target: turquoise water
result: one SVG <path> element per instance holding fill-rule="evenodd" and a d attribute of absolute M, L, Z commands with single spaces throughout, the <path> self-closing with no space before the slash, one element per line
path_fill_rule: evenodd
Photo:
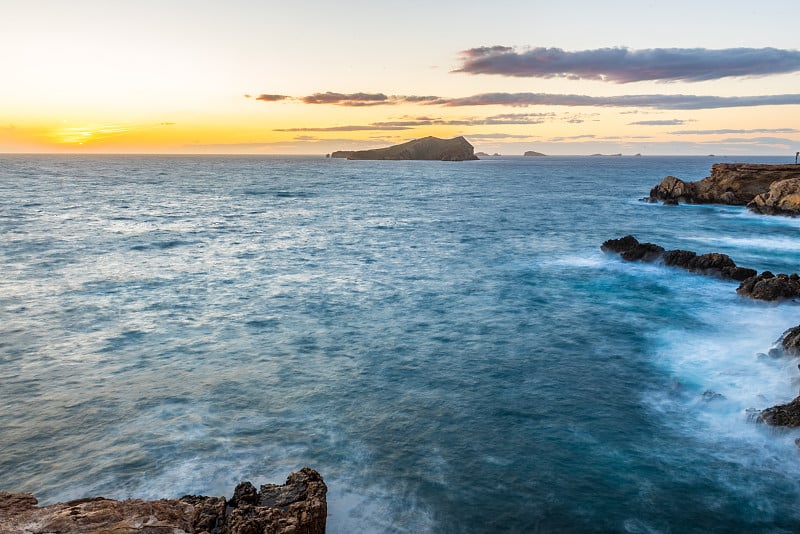
<path fill-rule="evenodd" d="M 44 504 L 90 495 L 157 498 L 193 493 L 230 496 L 237 481 L 281 482 L 290 471 L 309 464 L 329 483 L 329 532 L 792 532 L 800 530 L 800 461 L 795 432 L 754 425 L 747 413 L 795 398 L 800 380 L 796 361 L 762 357 L 785 329 L 800 324 L 800 307 L 741 300 L 731 283 L 656 265 L 630 264 L 599 252 L 602 241 L 627 234 L 668 247 L 729 254 L 740 266 L 794 273 L 800 267 L 800 220 L 753 215 L 738 207 L 653 205 L 638 201 L 668 173 L 693 181 L 709 174 L 712 158 L 503 158 L 474 162 L 353 162 L 315 158 L 240 157 L 0 156 L 0 489 L 34 492 Z M 786 163 L 778 158 L 748 158 L 752 161 Z"/>

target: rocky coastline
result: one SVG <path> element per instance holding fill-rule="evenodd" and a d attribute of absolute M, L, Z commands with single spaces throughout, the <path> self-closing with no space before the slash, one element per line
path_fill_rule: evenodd
<path fill-rule="evenodd" d="M 800 299 L 800 277 L 797 273 L 776 275 L 768 271 L 760 273 L 753 269 L 739 266 L 727 255 L 718 253 L 708 253 L 699 255 L 695 252 L 683 250 L 667 250 L 659 245 L 651 243 L 640 243 L 632 234 L 620 238 L 607 240 L 601 246 L 601 250 L 607 253 L 618 254 L 623 260 L 662 264 L 668 266 L 681 268 L 691 272 L 741 282 L 735 291 L 743 297 L 768 301 L 782 301 Z M 758 412 L 757 421 L 773 426 L 790 427 L 800 427 L 800 395 L 789 403 L 764 409 Z M 776 348 L 771 349 L 769 353 L 771 357 L 800 357 L 800 325 L 786 331 L 776 342 Z"/>
<path fill-rule="evenodd" d="M 134 499 L 120 501 L 98 497 L 81 499 L 39 507 L 37 499 L 31 493 L 11 493 L 0 491 L 0 534 L 59 534 L 114 533 L 137 534 L 324 534 L 326 529 L 327 507 L 326 496 L 327 488 L 320 474 L 311 468 L 306 467 L 290 474 L 283 485 L 270 484 L 262 485 L 258 491 L 249 481 L 238 484 L 231 498 L 189 495 L 176 499 L 164 499 L 149 501 Z"/>
<path fill-rule="evenodd" d="M 646 200 L 650 202 L 662 202 L 666 204 L 712 204 L 743 205 L 752 211 L 763 214 L 795 216 L 800 215 L 800 165 L 792 164 L 775 165 L 743 163 L 716 163 L 712 167 L 710 176 L 695 182 L 687 182 L 673 176 L 667 176 L 659 184 L 652 188 Z"/>

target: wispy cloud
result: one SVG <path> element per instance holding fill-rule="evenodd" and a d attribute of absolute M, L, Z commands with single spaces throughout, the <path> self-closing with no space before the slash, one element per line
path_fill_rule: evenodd
<path fill-rule="evenodd" d="M 631 125 L 654 126 L 673 126 L 682 125 L 686 123 L 687 121 L 679 119 L 667 119 L 665 120 L 650 120 L 638 121 L 627 124 Z"/>
<path fill-rule="evenodd" d="M 421 103 L 438 100 L 438 97 L 432 96 L 422 96 L 414 95 L 410 96 L 398 95 L 392 95 L 388 96 L 382 93 L 347 93 L 326 92 L 322 93 L 315 93 L 298 99 L 307 104 L 329 104 L 342 106 L 357 107 L 384 105 L 393 105 L 403 103 Z"/>
<path fill-rule="evenodd" d="M 540 105 L 569 106 L 624 107 L 652 108 L 670 110 L 690 110 L 779 105 L 800 105 L 800 94 L 767 95 L 726 97 L 695 95 L 672 95 L 656 94 L 644 95 L 594 96 L 570 94 L 528 93 L 485 93 L 466 97 L 434 100 L 426 104 L 451 107 L 464 106 L 498 105 L 522 107 Z"/>
<path fill-rule="evenodd" d="M 528 139 L 539 136 L 499 133 L 488 133 L 484 134 L 478 133 L 471 133 L 467 136 L 472 140 L 486 140 L 509 139 Z"/>
<path fill-rule="evenodd" d="M 291 97 L 286 95 L 274 94 L 262 94 L 255 98 L 255 100 L 269 102 L 275 102 L 290 99 Z M 249 94 L 244 96 L 249 97 Z"/>
<path fill-rule="evenodd" d="M 727 135 L 750 134 L 781 134 L 800 133 L 800 130 L 793 128 L 776 128 L 768 129 L 764 128 L 762 129 L 724 129 L 690 130 L 680 130 L 668 132 L 671 134 L 676 135 Z"/>
<path fill-rule="evenodd" d="M 462 52 L 462 66 L 453 72 L 473 74 L 489 74 L 518 77 L 585 79 L 624 83 L 644 81 L 685 81 L 694 82 L 712 80 L 729 77 L 749 77 L 788 73 L 800 71 L 800 51 L 774 48 L 740 48 L 718 49 L 694 48 L 660 48 L 636 50 L 622 47 L 577 51 L 568 51 L 558 48 L 537 47 L 518 51 L 514 48 L 505 46 L 471 48 Z"/>
<path fill-rule="evenodd" d="M 281 132 L 344 132 L 367 131 L 379 131 L 384 130 L 388 131 L 399 130 L 407 130 L 412 128 L 408 126 L 386 125 L 374 124 L 372 125 L 349 125 L 329 127 L 307 127 L 293 128 L 275 129 L 272 131 Z"/>

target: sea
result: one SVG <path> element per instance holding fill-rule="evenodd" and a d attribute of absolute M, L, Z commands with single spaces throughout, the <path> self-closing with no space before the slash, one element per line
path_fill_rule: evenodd
<path fill-rule="evenodd" d="M 328 486 L 328 533 L 625 532 L 629 533 L 800 532 L 800 432 L 757 424 L 757 410 L 793 400 L 800 388 L 798 359 L 767 355 L 785 330 L 800 324 L 799 304 L 752 301 L 736 295 L 736 283 L 655 264 L 628 263 L 599 249 L 604 240 L 628 235 L 672 249 L 727 253 L 739 266 L 788 273 L 800 270 L 800 219 L 752 214 L 741 206 L 649 204 L 640 200 L 667 174 L 694 181 L 707 176 L 714 162 L 790 163 L 790 157 L 495 157 L 473 162 L 349 161 L 322 157 L 4 155 L 0 157 L 0 490 L 34 493 L 43 505 L 87 496 L 169 498 L 190 494 L 231 496 L 237 482 L 282 483 L 290 472 L 307 465 L 321 472 Z"/>

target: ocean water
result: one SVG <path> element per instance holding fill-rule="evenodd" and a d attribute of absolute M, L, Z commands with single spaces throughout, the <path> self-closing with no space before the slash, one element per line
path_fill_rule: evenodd
<path fill-rule="evenodd" d="M 230 495 L 237 481 L 281 482 L 289 472 L 306 465 L 321 471 L 329 487 L 329 532 L 800 532 L 800 433 L 756 425 L 749 411 L 792 400 L 800 387 L 798 360 L 764 357 L 783 331 L 800 323 L 797 304 L 752 302 L 736 296 L 736 284 L 656 265 L 626 263 L 599 250 L 602 241 L 627 234 L 671 248 L 727 253 L 740 265 L 781 273 L 800 270 L 800 219 L 753 215 L 738 206 L 659 206 L 638 201 L 667 174 L 695 181 L 707 175 L 715 159 L 666 157 L 500 158 L 474 162 L 352 162 L 319 158 L 100 156 L 5 156 L 0 156 L 0 490 L 34 492 L 44 504 L 92 495 L 156 498 L 189 494 Z M 748 158 L 752 161 L 786 163 L 782 158 Z"/>

